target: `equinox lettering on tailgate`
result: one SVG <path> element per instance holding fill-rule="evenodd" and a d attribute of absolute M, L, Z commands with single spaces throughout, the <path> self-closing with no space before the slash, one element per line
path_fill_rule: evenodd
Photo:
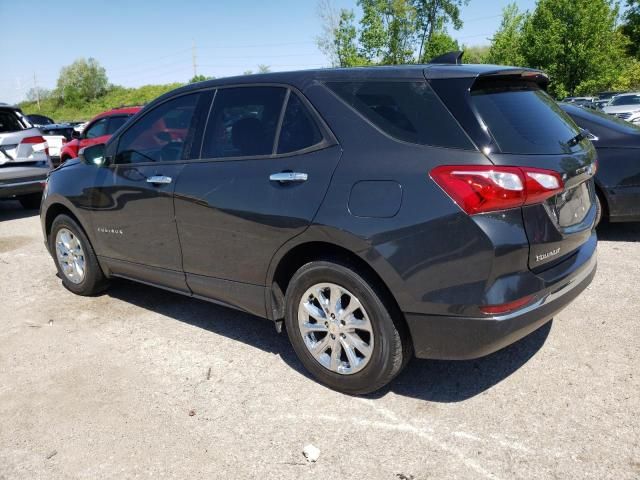
<path fill-rule="evenodd" d="M 536 255 L 536 261 L 539 262 L 553 256 L 555 256 L 560 253 L 560 249 L 559 247 L 551 251 L 538 255 Z"/>

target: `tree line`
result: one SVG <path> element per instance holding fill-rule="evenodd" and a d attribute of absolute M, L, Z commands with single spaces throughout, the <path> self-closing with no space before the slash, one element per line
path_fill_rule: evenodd
<path fill-rule="evenodd" d="M 347 9 L 336 11 L 329 0 L 319 0 L 318 8 L 323 33 L 317 40 L 319 48 L 327 55 L 333 66 L 348 67 L 356 66 L 425 63 L 437 56 L 452 50 L 465 50 L 464 62 L 521 66 L 541 69 L 548 73 L 552 81 L 549 91 L 557 97 L 591 94 L 598 91 L 640 89 L 640 0 L 625 0 L 623 11 L 619 2 L 614 0 L 538 0 L 533 11 L 521 11 L 515 2 L 504 8 L 500 27 L 491 38 L 488 46 L 468 48 L 458 43 L 449 33 L 449 29 L 458 30 L 462 27 L 461 11 L 469 4 L 469 0 L 357 0 L 359 22 L 354 11 Z"/>

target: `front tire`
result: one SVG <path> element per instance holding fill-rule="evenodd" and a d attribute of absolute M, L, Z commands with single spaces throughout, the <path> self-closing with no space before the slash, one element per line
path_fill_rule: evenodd
<path fill-rule="evenodd" d="M 64 286 L 73 293 L 85 296 L 94 295 L 104 290 L 107 285 L 107 280 L 104 275 L 91 245 L 82 228 L 69 216 L 62 214 L 54 219 L 49 237 L 49 248 Z"/>
<path fill-rule="evenodd" d="M 350 265 L 325 261 L 315 261 L 302 266 L 294 275 L 287 290 L 285 320 L 288 335 L 298 357 L 310 373 L 320 382 L 333 389 L 349 394 L 364 394 L 373 392 L 383 387 L 399 374 L 411 355 L 411 344 L 403 322 L 377 289 L 374 282 L 368 281 Z"/>

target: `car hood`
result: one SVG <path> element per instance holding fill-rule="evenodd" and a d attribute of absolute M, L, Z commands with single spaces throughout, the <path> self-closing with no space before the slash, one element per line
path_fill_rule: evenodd
<path fill-rule="evenodd" d="M 640 111 L 640 105 L 618 105 L 614 106 L 605 106 L 602 110 L 606 113 L 610 114 L 614 114 Z"/>

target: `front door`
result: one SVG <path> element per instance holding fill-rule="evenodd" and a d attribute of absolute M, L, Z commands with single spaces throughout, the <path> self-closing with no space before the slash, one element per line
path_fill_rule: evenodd
<path fill-rule="evenodd" d="M 195 93 L 177 97 L 161 104 L 134 121 L 123 133 L 108 146 L 108 155 L 115 149 L 108 167 L 99 169 L 95 190 L 91 192 L 92 220 L 93 227 L 96 231 L 96 250 L 113 273 L 126 276 L 183 291 L 188 291 L 182 270 L 181 250 L 176 228 L 173 199 L 176 182 L 184 166 L 183 159 L 191 130 L 191 124 L 200 94 Z"/>
<path fill-rule="evenodd" d="M 176 215 L 183 254 L 183 266 L 189 286 L 195 294 L 225 301 L 257 313 L 259 305 L 238 305 L 242 302 L 252 302 L 241 291 L 254 292 L 258 302 L 263 301 L 259 290 L 250 286 L 264 286 L 268 266 L 277 249 L 288 240 L 306 229 L 320 205 L 340 156 L 340 150 L 306 103 L 297 93 L 278 86 L 256 86 L 218 89 L 203 138 L 201 156 L 187 164 L 181 174 L 175 192 Z"/>

